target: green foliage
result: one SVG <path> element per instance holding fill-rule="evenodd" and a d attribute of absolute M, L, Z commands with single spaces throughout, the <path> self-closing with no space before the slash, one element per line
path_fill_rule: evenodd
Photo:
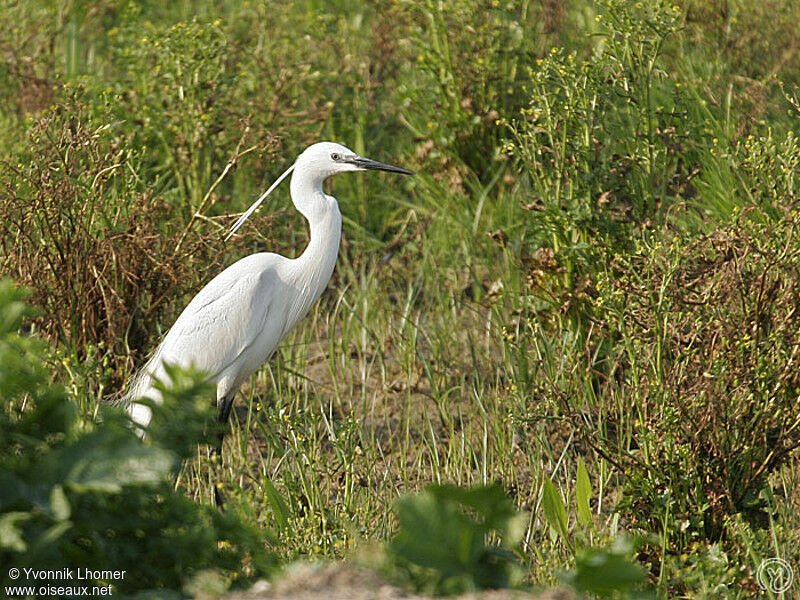
<path fill-rule="evenodd" d="M 264 486 L 268 500 L 276 521 L 279 532 L 286 530 L 289 526 L 289 521 L 291 514 L 289 509 L 286 503 L 270 480 L 264 480 Z"/>
<path fill-rule="evenodd" d="M 183 287 L 215 262 L 205 243 L 190 235 L 181 248 L 176 248 L 176 240 L 159 237 L 160 221 L 169 221 L 178 213 L 149 191 L 139 175 L 143 154 L 121 137 L 107 106 L 93 106 L 83 86 L 63 88 L 60 108 L 39 119 L 25 134 L 30 147 L 18 156 L 19 164 L 0 163 L 0 214 L 9 227 L 1 240 L 0 268 L 33 288 L 32 302 L 42 309 L 37 318 L 37 326 L 52 339 L 57 339 L 74 358 L 91 364 L 95 355 L 109 352 L 111 356 L 94 370 L 92 387 L 101 389 L 119 369 L 131 347 L 137 348 L 153 335 L 142 323 L 162 310 L 167 297 L 180 294 Z"/>
<path fill-rule="evenodd" d="M 677 184 L 685 175 L 677 149 L 680 141 L 696 137 L 682 114 L 686 109 L 673 81 L 659 66 L 661 50 L 666 39 L 677 30 L 677 13 L 654 10 L 655 3 L 647 3 L 646 15 L 632 9 L 633 2 L 612 2 L 603 16 L 598 34 L 603 41 L 588 60 L 555 48 L 530 71 L 529 105 L 511 125 L 514 142 L 506 148 L 518 154 L 531 185 L 533 195 L 546 205 L 569 212 L 567 219 L 588 229 L 584 235 L 599 229 L 601 235 L 614 229 L 613 209 L 631 211 L 630 217 L 637 221 L 656 217 L 670 190 L 666 187 L 671 181 Z M 557 217 L 546 210 L 544 216 Z"/>
<path fill-rule="evenodd" d="M 628 540 L 621 540 L 607 548 L 589 548 L 580 552 L 576 557 L 574 571 L 561 574 L 561 579 L 581 593 L 600 598 L 654 598 L 653 594 L 649 592 L 634 590 L 640 588 L 646 580 L 647 573 L 642 567 L 630 559 L 634 548 Z"/>
<path fill-rule="evenodd" d="M 85 422 L 62 386 L 52 383 L 43 365 L 48 353 L 40 340 L 17 333 L 23 318 L 32 315 L 23 302 L 25 297 L 9 280 L 0 281 L 0 394 L 3 403 L 0 418 L 0 562 L 19 568 L 61 569 L 67 566 L 86 566 L 94 569 L 126 570 L 125 578 L 114 583 L 118 592 L 164 589 L 178 590 L 195 572 L 213 567 L 230 576 L 242 577 L 241 563 L 248 560 L 251 575 L 265 575 L 274 565 L 260 534 L 233 518 L 196 504 L 173 489 L 172 478 L 201 438 L 197 434 L 210 418 L 209 389 L 198 374 L 172 371 L 172 385 L 164 388 L 164 410 L 157 407 L 147 443 L 140 442 L 117 409 L 103 410 L 101 423 Z M 11 583 L 6 572 L 1 575 L 4 586 Z"/>
<path fill-rule="evenodd" d="M 499 485 L 465 488 L 450 486 L 431 486 L 421 493 L 402 496 L 397 502 L 398 531 L 386 547 L 387 568 L 392 577 L 399 578 L 418 591 L 448 595 L 483 589 L 518 587 L 523 583 L 523 569 L 515 556 L 519 551 L 528 515 L 516 511 Z M 629 540 L 621 539 L 607 548 L 586 547 L 576 553 L 574 570 L 560 574 L 559 578 L 580 593 L 602 598 L 653 598 L 652 593 L 641 591 L 646 581 L 647 571 L 633 559 L 634 549 Z M 551 481 L 545 478 L 542 503 L 546 520 L 559 535 L 567 537 L 567 518 L 563 501 Z M 492 533 L 497 537 L 497 543 L 487 543 Z"/>
<path fill-rule="evenodd" d="M 437 594 L 457 594 L 479 589 L 514 587 L 521 583 L 522 570 L 514 555 L 522 538 L 525 515 L 517 512 L 499 485 L 466 489 L 450 486 L 430 486 L 422 493 L 400 497 L 396 506 L 399 528 L 387 548 L 387 555 L 393 566 L 417 589 Z M 492 533 L 499 535 L 500 545 L 488 543 L 487 537 Z"/>
<path fill-rule="evenodd" d="M 708 138 L 707 126 L 685 118 L 692 106 L 673 75 L 663 71 L 661 56 L 666 41 L 678 31 L 679 12 L 658 2 L 644 3 L 625 1 L 606 2 L 598 16 L 597 44 L 592 55 L 582 59 L 578 53 L 556 48 L 532 65 L 526 91 L 530 99 L 520 116 L 507 123 L 511 137 L 504 150 L 518 159 L 526 191 L 526 255 L 537 308 L 550 306 L 566 313 L 571 329 L 585 326 L 588 318 L 602 318 L 590 307 L 596 268 L 614 251 L 628 251 L 638 233 L 660 221 L 674 203 L 680 202 L 693 173 L 694 145 Z"/>
<path fill-rule="evenodd" d="M 792 440 L 794 379 L 784 368 L 793 361 L 786 333 L 797 329 L 790 300 L 796 283 L 794 235 L 798 146 L 791 131 L 781 139 L 747 137 L 733 145 L 710 135 L 724 136 L 719 119 L 697 92 L 686 92 L 685 72 L 664 72 L 663 48 L 678 31 L 679 11 L 667 5 L 613 0 L 598 15 L 603 43 L 588 60 L 555 49 L 532 73 L 531 102 L 523 117 L 510 126 L 515 141 L 508 148 L 517 154 L 537 200 L 531 205 L 529 270 L 531 332 L 561 330 L 597 348 L 589 359 L 574 358 L 596 374 L 592 395 L 579 402 L 565 395 L 562 403 L 567 417 L 603 455 L 624 469 L 627 493 L 621 507 L 640 506 L 646 529 L 662 529 L 669 521 L 670 537 L 699 528 L 714 540 L 726 515 L 742 511 L 758 521 L 758 490 L 795 444 Z M 562 503 L 552 483 L 545 480 L 543 504 L 549 524 L 564 537 Z M 690 215 L 677 219 L 675 212 L 686 202 L 701 207 L 708 218 L 701 225 Z M 673 227 L 687 233 L 711 228 L 714 233 L 686 244 L 669 232 Z M 733 227 L 713 222 L 731 215 L 738 219 Z M 629 405 L 635 410 L 628 434 L 618 428 L 631 420 Z M 689 515 L 682 526 L 673 520 L 676 514 Z M 586 521 L 585 493 L 580 512 Z"/>
<path fill-rule="evenodd" d="M 435 148 L 433 165 L 445 169 L 469 168 L 471 176 L 489 181 L 496 166 L 490 160 L 499 144 L 501 132 L 494 122 L 502 115 L 515 114 L 520 106 L 519 88 L 525 78 L 526 65 L 533 61 L 536 48 L 536 30 L 535 11 L 528 1 L 520 4 L 491 2 L 464 3 L 456 2 L 445 3 L 429 0 L 416 3 L 406 3 L 415 27 L 411 31 L 415 54 L 414 77 L 403 81 L 407 87 L 401 90 L 409 110 L 404 111 L 404 116 L 415 135 L 430 141 L 430 148 Z M 464 27 L 470 30 L 471 36 L 461 35 Z"/>
<path fill-rule="evenodd" d="M 233 113 L 229 108 L 234 105 L 235 79 L 230 66 L 238 60 L 238 51 L 228 43 L 219 22 L 180 22 L 168 27 L 147 22 L 145 30 L 141 29 L 142 18 L 138 9 L 129 4 L 130 14 L 119 15 L 122 26 L 109 31 L 111 61 L 118 73 L 114 79 L 115 85 L 105 100 L 116 123 L 138 123 L 139 127 L 124 127 L 125 146 L 142 150 L 142 170 L 159 175 L 157 180 L 149 183 L 171 190 L 165 199 L 181 202 L 187 221 L 197 211 L 205 211 L 209 199 L 204 197 L 216 174 L 235 153 L 237 137 L 229 134 L 246 115 Z"/>
<path fill-rule="evenodd" d="M 440 481 L 467 486 L 500 478 L 516 505 L 532 513 L 515 556 L 532 581 L 551 586 L 558 571 L 617 573 L 622 596 L 629 553 L 601 549 L 625 531 L 645 536 L 635 553 L 661 597 L 752 598 L 758 591 L 755 573 L 763 557 L 782 556 L 798 565 L 797 338 L 798 83 L 800 79 L 800 3 L 793 0 L 680 0 L 676 2 L 622 0 L 397 2 L 216 0 L 111 2 L 0 2 L 0 222 L 0 271 L 32 289 L 23 327 L 47 337 L 51 350 L 27 336 L 5 339 L 2 426 L 1 450 L 16 479 L 35 472 L 52 481 L 0 514 L 2 552 L 71 548 L 79 525 L 91 554 L 122 549 L 128 561 L 144 550 L 163 584 L 187 594 L 250 574 L 249 562 L 214 567 L 209 548 L 241 554 L 234 520 L 257 524 L 283 558 L 346 556 L 357 540 L 390 540 L 396 523 L 391 507 L 398 495 Z M 196 379 L 176 372 L 183 399 L 157 410 L 149 441 L 141 447 L 99 399 L 119 389 L 202 284 L 237 257 L 265 249 L 296 257 L 308 235 L 282 187 L 228 246 L 220 233 L 311 141 L 340 140 L 356 151 L 413 168 L 419 175 L 399 183 L 377 174 L 344 176 L 328 183 L 344 213 L 343 247 L 329 292 L 279 349 L 275 363 L 244 385 L 247 411 L 237 410 L 222 460 L 208 461 L 195 444 L 215 432 L 184 413 L 205 414 L 209 402 Z M 463 546 L 490 565 L 499 533 L 476 516 L 481 512 L 452 498 L 435 509 L 478 541 Z M 217 481 L 225 484 L 227 514 L 207 513 L 187 499 L 209 499 Z M 438 572 L 406 562 L 406 576 L 435 588 Z M 112 515 L 97 535 L 82 511 L 102 512 Z M 167 575 L 163 555 L 187 565 Z M 159 545 L 155 529 L 179 543 Z M 586 575 L 578 588 L 597 595 Z M 453 587 L 478 585 L 456 575 Z M 95 464 L 82 455 L 106 452 Z M 431 549 L 409 542 L 422 557 Z"/>
<path fill-rule="evenodd" d="M 541 504 L 544 521 L 548 524 L 551 539 L 560 539 L 574 552 L 580 548 L 591 544 L 593 525 L 593 520 L 590 504 L 592 497 L 591 482 L 583 459 L 579 457 L 575 482 L 575 512 L 576 520 L 571 527 L 567 505 L 552 479 L 545 477 L 543 482 Z"/>
<path fill-rule="evenodd" d="M 542 505 L 545 519 L 550 526 L 553 533 L 567 540 L 568 536 L 568 528 L 567 517 L 564 503 L 559 493 L 550 479 L 546 478 L 543 485 L 543 490 Z"/>
<path fill-rule="evenodd" d="M 578 461 L 576 481 L 576 497 L 577 515 L 579 520 L 584 527 L 590 526 L 592 522 L 592 517 L 590 507 L 590 500 L 592 496 L 592 491 L 591 484 L 586 466 L 583 458 L 579 458 Z"/>
<path fill-rule="evenodd" d="M 722 523 L 733 513 L 743 513 L 756 524 L 764 522 L 763 503 L 757 498 L 770 473 L 780 468 L 797 443 L 792 432 L 797 426 L 796 402 L 798 381 L 794 365 L 794 336 L 799 326 L 795 309 L 798 247 L 792 233 L 797 225 L 796 207 L 769 206 L 769 212 L 783 212 L 782 218 L 772 220 L 766 211 L 753 211 L 689 247 L 657 241 L 642 248 L 640 257 L 619 262 L 620 268 L 602 282 L 600 300 L 612 326 L 625 334 L 618 348 L 634 372 L 628 389 L 634 390 L 637 381 L 644 385 L 635 405 L 640 412 L 631 435 L 637 450 L 621 452 L 618 441 L 602 435 L 598 441 L 605 448 L 611 447 L 626 468 L 635 513 L 656 526 L 652 506 L 659 506 L 655 519 L 667 519 L 673 536 L 680 530 L 696 536 L 698 530 L 713 540 L 722 535 Z M 621 415 L 610 407 L 605 419 L 618 423 Z M 684 524 L 672 520 L 676 514 L 686 515 Z M 635 355 L 630 340 L 640 340 Z M 654 504 L 637 505 L 646 496 Z"/>

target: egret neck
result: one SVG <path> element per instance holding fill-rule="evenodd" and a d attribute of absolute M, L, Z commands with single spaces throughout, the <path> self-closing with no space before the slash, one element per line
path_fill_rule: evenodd
<path fill-rule="evenodd" d="M 296 276 L 295 285 L 299 293 L 297 305 L 292 310 L 287 329 L 291 329 L 310 309 L 326 288 L 332 275 L 337 259 L 341 236 L 342 219 L 337 200 L 323 192 L 321 180 L 300 175 L 296 171 L 291 181 L 291 195 L 299 212 L 306 218 L 309 224 L 309 242 L 303 253 L 293 261 L 293 270 Z"/>

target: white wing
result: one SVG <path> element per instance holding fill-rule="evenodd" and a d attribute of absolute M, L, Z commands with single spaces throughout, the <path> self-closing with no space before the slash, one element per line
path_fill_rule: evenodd
<path fill-rule="evenodd" d="M 196 295 L 178 318 L 152 357 L 134 379 L 123 400 L 133 421 L 145 428 L 152 418 L 151 408 L 135 401 L 146 396 L 159 403 L 162 394 L 153 387 L 153 378 L 165 380 L 164 362 L 185 367 L 193 366 L 208 373 L 211 381 L 218 384 L 223 381 L 226 393 L 237 388 L 245 378 L 268 359 L 284 334 L 288 311 L 296 302 L 296 288 L 287 282 L 290 260 L 275 254 L 261 253 L 243 258 L 219 274 Z"/>
<path fill-rule="evenodd" d="M 285 300 L 279 301 L 292 291 L 281 278 L 281 263 L 288 260 L 276 254 L 260 253 L 243 258 L 223 271 L 201 290 L 183 311 L 160 345 L 154 357 L 157 363 L 153 365 L 156 369 L 164 362 L 193 367 L 208 372 L 214 381 L 231 369 L 246 377 L 272 354 L 281 338 Z M 241 363 L 257 363 L 250 371 Z"/>

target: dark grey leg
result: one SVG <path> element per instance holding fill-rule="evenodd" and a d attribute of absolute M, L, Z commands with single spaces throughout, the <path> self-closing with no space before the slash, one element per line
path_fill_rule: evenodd
<path fill-rule="evenodd" d="M 234 393 L 229 396 L 223 397 L 218 402 L 218 411 L 217 420 L 223 427 L 226 426 L 229 419 L 235 395 Z M 218 435 L 218 443 L 212 452 L 221 456 L 222 452 L 222 447 L 225 430 L 223 428 Z"/>
<path fill-rule="evenodd" d="M 229 418 L 233 403 L 235 393 L 233 393 L 228 396 L 222 398 L 218 403 L 218 421 L 222 423 L 222 424 L 226 424 Z"/>
<path fill-rule="evenodd" d="M 218 400 L 218 411 L 217 420 L 223 427 L 218 436 L 218 440 L 217 445 L 211 451 L 212 457 L 215 453 L 221 460 L 225 429 L 231 413 L 235 392 Z M 223 509 L 224 499 L 220 489 L 220 484 L 214 485 L 214 493 L 215 505 L 221 510 Z"/>

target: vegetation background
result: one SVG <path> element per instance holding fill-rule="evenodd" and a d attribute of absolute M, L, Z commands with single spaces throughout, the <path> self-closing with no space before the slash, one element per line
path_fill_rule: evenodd
<path fill-rule="evenodd" d="M 0 287 L 0 447 L 0 553 L 3 565 L 125 565 L 140 576 L 117 584 L 118 592 L 192 593 L 207 577 L 238 586 L 296 557 L 342 558 L 378 544 L 384 571 L 416 589 L 446 593 L 487 586 L 569 584 L 588 595 L 623 596 L 640 579 L 660 598 L 780 597 L 758 587 L 758 566 L 772 556 L 800 567 L 800 345 L 800 243 L 796 230 L 800 216 L 800 4 L 792 0 L 433 1 L 57 0 L 0 1 L 0 274 L 29 290 L 27 297 L 9 284 Z M 230 244 L 221 242 L 228 225 L 308 144 L 322 139 L 338 140 L 361 154 L 413 168 L 415 179 L 352 175 L 330 183 L 344 214 L 344 239 L 334 279 L 320 303 L 243 390 L 222 462 L 209 460 L 202 445 L 210 396 L 196 375 L 181 373 L 146 445 L 138 444 L 102 399 L 119 391 L 194 293 L 219 270 L 245 254 L 266 249 L 296 256 L 307 242 L 305 224 L 280 189 Z M 229 499 L 224 515 L 210 507 L 217 480 Z M 456 484 L 408 497 L 430 484 Z"/>

